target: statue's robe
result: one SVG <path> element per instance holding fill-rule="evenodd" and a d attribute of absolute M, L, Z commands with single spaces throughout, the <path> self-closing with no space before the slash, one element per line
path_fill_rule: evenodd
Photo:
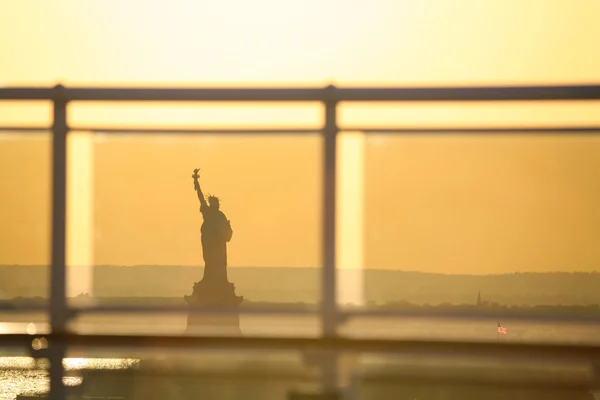
<path fill-rule="evenodd" d="M 201 229 L 201 237 L 203 257 L 205 264 L 204 279 L 208 280 L 217 279 L 227 279 L 226 266 L 227 268 L 227 244 L 231 239 L 233 233 L 229 222 L 223 212 L 218 209 L 203 204 L 200 208 L 203 218 L 203 223 Z"/>

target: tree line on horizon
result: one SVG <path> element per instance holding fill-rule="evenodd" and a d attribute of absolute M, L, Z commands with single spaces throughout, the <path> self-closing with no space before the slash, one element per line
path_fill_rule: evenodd
<path fill-rule="evenodd" d="M 600 273 L 520 273 L 500 275 L 476 276 L 433 274 L 392 270 L 366 270 L 364 275 L 363 296 L 366 303 L 381 306 L 393 304 L 406 307 L 410 304 L 422 306 L 449 304 L 453 305 L 474 304 L 479 290 L 492 307 L 498 306 L 571 305 L 587 305 L 600 304 Z M 202 276 L 202 268 L 186 267 L 97 267 L 94 272 L 94 287 L 81 290 L 92 293 L 97 298 L 123 298 L 127 297 L 152 298 L 181 298 L 190 293 L 194 282 L 199 281 Z M 316 304 L 320 297 L 320 269 L 296 268 L 232 268 L 229 273 L 230 281 L 234 282 L 237 291 L 246 298 L 257 302 L 282 303 L 299 303 Z M 0 266 L 0 299 L 8 300 L 19 298 L 48 297 L 49 267 Z"/>

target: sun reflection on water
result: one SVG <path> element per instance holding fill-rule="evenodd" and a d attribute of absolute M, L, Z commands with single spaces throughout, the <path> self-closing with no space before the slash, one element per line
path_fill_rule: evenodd
<path fill-rule="evenodd" d="M 36 360 L 30 357 L 0 357 L 0 399 L 14 400 L 19 394 L 37 394 L 49 391 L 49 383 L 47 373 L 48 363 L 44 360 Z M 123 369 L 135 367 L 139 361 L 134 359 L 86 358 L 67 358 L 63 362 L 66 371 L 73 371 L 89 369 Z M 82 384 L 82 378 L 75 376 L 64 377 L 63 381 L 66 386 L 76 386 Z"/>

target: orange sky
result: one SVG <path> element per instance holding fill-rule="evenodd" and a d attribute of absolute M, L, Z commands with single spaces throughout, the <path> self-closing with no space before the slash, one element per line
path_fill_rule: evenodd
<path fill-rule="evenodd" d="M 22 0 L 5 5 L 0 16 L 0 85 L 141 85 L 248 86 L 399 85 L 581 83 L 600 82 L 599 24 L 600 3 L 594 0 L 542 0 L 490 2 L 471 0 L 405 1 L 401 0 L 327 1 L 174 1 L 160 8 L 139 0 L 91 2 Z M 519 271 L 600 270 L 600 183 L 600 138 L 470 138 L 460 137 L 394 138 L 378 136 L 364 142 L 364 262 L 368 268 L 395 268 L 452 273 L 495 273 Z M 93 262 L 97 264 L 201 264 L 199 228 L 201 222 L 190 176 L 193 167 L 201 167 L 203 188 L 223 198 L 222 208 L 232 221 L 234 236 L 230 246 L 231 266 L 319 266 L 320 255 L 320 142 L 316 136 L 303 138 L 178 137 L 116 138 L 97 135 L 93 145 L 93 176 L 87 192 L 93 205 Z M 0 184 L 4 195 L 0 203 L 0 264 L 43 264 L 48 262 L 49 174 L 49 139 L 2 134 L 0 142 Z M 356 125 L 583 124 L 600 122 L 599 102 L 565 104 L 431 104 L 341 105 L 341 125 Z M 319 105 L 210 105 L 72 104 L 69 111 L 72 126 L 146 125 L 283 126 L 317 127 L 323 122 Z M 1 103 L 0 122 L 6 125 L 48 123 L 49 104 L 20 105 Z M 363 199 L 351 200 L 356 188 L 339 193 L 350 205 L 343 214 L 348 232 L 358 228 L 351 213 Z M 79 216 L 71 223 L 78 229 L 90 222 Z M 347 166 L 358 160 L 357 153 L 347 153 Z"/>

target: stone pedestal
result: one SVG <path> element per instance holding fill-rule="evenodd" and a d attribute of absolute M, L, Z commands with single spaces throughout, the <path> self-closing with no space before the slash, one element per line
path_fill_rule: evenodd
<path fill-rule="evenodd" d="M 225 279 L 207 279 L 206 275 L 201 281 L 194 284 L 192 295 L 184 297 L 190 308 L 228 311 L 229 313 L 224 315 L 192 314 L 188 314 L 186 333 L 191 334 L 197 333 L 221 335 L 222 334 L 232 334 L 237 335 L 241 334 L 239 323 L 239 307 L 243 300 L 243 296 L 236 296 L 234 284 Z"/>

